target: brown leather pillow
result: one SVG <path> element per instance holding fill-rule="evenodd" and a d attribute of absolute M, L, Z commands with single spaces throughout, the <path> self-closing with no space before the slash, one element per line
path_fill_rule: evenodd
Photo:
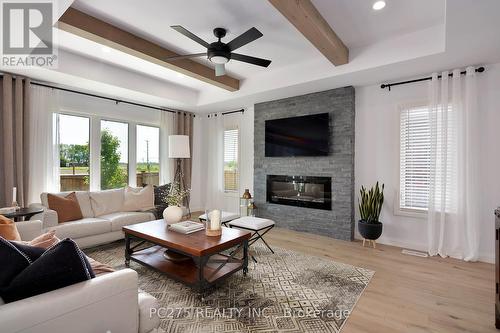
<path fill-rule="evenodd" d="M 21 241 L 21 238 L 16 226 L 15 224 L 16 223 L 2 215 L 0 215 L 0 236 L 7 240 L 17 241 Z"/>
<path fill-rule="evenodd" d="M 76 220 L 84 218 L 83 217 L 80 206 L 77 199 L 75 192 L 72 192 L 65 197 L 61 197 L 56 195 L 50 194 L 47 195 L 48 204 L 49 208 L 57 212 L 58 216 L 58 222 L 61 223 Z"/>

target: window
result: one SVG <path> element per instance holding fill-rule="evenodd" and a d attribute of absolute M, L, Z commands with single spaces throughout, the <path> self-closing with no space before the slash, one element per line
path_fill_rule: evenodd
<path fill-rule="evenodd" d="M 430 126 L 429 112 L 427 107 L 414 107 L 402 109 L 400 113 L 400 193 L 399 202 L 400 210 L 407 211 L 423 212 L 427 210 L 429 194 L 431 153 Z"/>
<path fill-rule="evenodd" d="M 60 177 L 60 190 L 63 191 L 89 190 L 90 178 L 89 164 L 90 150 L 89 146 L 90 128 L 90 119 L 86 117 L 59 114 L 57 117 L 57 130 L 59 141 Z"/>
<path fill-rule="evenodd" d="M 137 141 L 136 145 L 137 151 L 137 161 L 136 165 L 137 175 L 137 186 L 141 186 L 149 184 L 159 185 L 159 128 L 141 125 L 137 125 L 136 129 L 137 129 L 136 133 Z"/>
<path fill-rule="evenodd" d="M 120 122 L 101 120 L 101 152 L 100 156 L 101 170 L 101 190 L 123 187 L 128 184 L 128 124 Z"/>
<path fill-rule="evenodd" d="M 230 129 L 224 131 L 224 191 L 229 192 L 238 191 L 238 179 L 239 181 L 238 163 L 239 129 Z"/>

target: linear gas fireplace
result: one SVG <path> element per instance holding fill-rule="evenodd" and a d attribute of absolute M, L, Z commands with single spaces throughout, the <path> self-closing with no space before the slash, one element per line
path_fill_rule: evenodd
<path fill-rule="evenodd" d="M 267 202 L 271 203 L 295 206 L 328 210 L 332 210 L 331 195 L 331 177 L 300 176 L 267 175 Z"/>

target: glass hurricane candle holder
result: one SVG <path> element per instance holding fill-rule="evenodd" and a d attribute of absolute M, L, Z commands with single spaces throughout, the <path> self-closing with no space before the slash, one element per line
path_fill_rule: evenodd
<path fill-rule="evenodd" d="M 222 232 L 221 224 L 222 218 L 222 214 L 220 210 L 215 209 L 211 211 L 206 211 L 206 217 L 207 215 L 206 224 L 206 235 L 209 236 L 220 236 Z"/>

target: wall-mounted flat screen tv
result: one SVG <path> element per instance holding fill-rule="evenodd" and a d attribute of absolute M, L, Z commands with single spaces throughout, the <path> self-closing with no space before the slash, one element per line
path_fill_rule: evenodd
<path fill-rule="evenodd" d="M 267 120 L 265 123 L 265 157 L 272 157 L 307 156 L 327 156 L 329 153 L 330 137 L 329 122 L 329 113 L 321 113 L 312 115 L 279 119 Z"/>

